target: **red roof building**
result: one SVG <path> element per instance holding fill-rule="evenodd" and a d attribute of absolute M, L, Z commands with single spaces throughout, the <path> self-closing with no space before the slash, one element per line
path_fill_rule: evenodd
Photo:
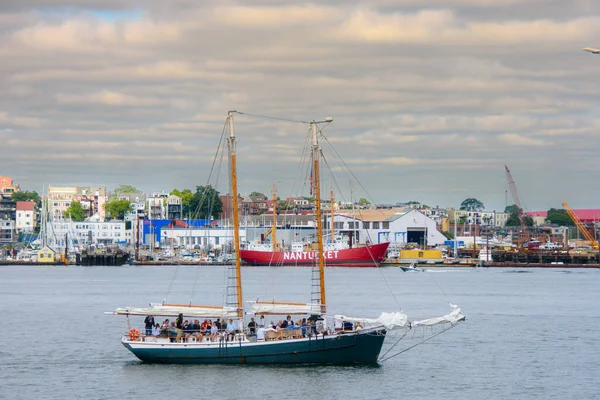
<path fill-rule="evenodd" d="M 574 209 L 573 211 L 582 222 L 587 223 L 591 223 L 595 222 L 600 221 L 600 209 Z M 536 211 L 532 212 L 525 212 L 524 214 L 529 216 L 533 218 L 536 217 L 547 217 L 547 211 Z"/>

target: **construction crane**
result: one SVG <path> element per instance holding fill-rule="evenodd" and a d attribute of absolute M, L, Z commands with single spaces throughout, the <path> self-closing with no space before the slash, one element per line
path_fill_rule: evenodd
<path fill-rule="evenodd" d="M 505 165 L 506 176 L 511 193 L 515 204 L 517 208 L 517 212 L 521 227 L 523 235 L 523 242 L 529 241 L 530 237 L 529 231 L 525 221 L 525 217 L 523 213 L 523 207 L 522 209 L 520 198 L 519 198 L 515 183 L 510 172 L 509 168 Z"/>
<path fill-rule="evenodd" d="M 593 236 L 585 226 L 579 218 L 569 206 L 566 201 L 561 204 L 565 209 L 567 213 L 579 230 L 590 243 L 593 249 L 598 249 L 599 247 L 598 243 Z"/>

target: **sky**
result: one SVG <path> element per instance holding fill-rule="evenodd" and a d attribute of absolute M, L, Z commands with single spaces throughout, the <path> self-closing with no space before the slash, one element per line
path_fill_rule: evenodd
<path fill-rule="evenodd" d="M 43 186 L 106 186 L 109 190 L 124 183 L 148 192 L 189 188 L 206 184 L 228 110 L 237 110 L 246 114 L 234 116 L 238 148 L 239 191 L 244 195 L 256 190 L 268 194 L 275 183 L 281 197 L 300 194 L 302 152 L 308 125 L 252 116 L 257 115 L 300 121 L 335 118 L 324 130 L 323 151 L 336 176 L 324 169 L 324 192 L 333 185 L 338 200 L 365 197 L 382 204 L 417 200 L 431 206 L 458 207 L 465 198 L 479 198 L 491 212 L 513 203 L 503 165 L 510 167 L 525 211 L 546 210 L 567 201 L 572 208 L 600 208 L 599 174 L 600 56 L 582 51 L 583 47 L 600 47 L 600 2 L 595 0 L 331 0 L 322 2 L 149 0 L 1 0 L 0 11 L 0 175 L 9 175 L 25 190 L 41 191 Z M 353 174 L 337 174 L 342 164 L 334 155 L 338 153 Z"/>

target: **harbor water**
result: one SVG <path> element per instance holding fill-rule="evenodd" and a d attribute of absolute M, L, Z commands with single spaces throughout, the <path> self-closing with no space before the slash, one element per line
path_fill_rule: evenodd
<path fill-rule="evenodd" d="M 329 268 L 326 273 L 328 313 L 376 318 L 381 311 L 403 310 L 412 320 L 450 313 L 449 301 L 460 305 L 467 322 L 377 366 L 240 366 L 158 365 L 141 363 L 120 344 L 120 336 L 126 329 L 126 318 L 103 314 L 123 306 L 142 306 L 165 299 L 171 303 L 223 304 L 226 267 L 216 266 L 73 267 L 0 266 L 0 302 L 4 336 L 0 344 L 0 398 L 13 399 L 277 399 L 295 397 L 305 399 L 391 399 L 412 397 L 423 399 L 600 399 L 597 378 L 600 374 L 600 348 L 597 337 L 600 330 L 600 270 L 596 269 L 432 268 L 422 272 L 404 272 L 399 268 L 361 269 Z M 311 273 L 309 268 L 251 268 L 243 268 L 244 298 L 248 300 L 310 301 Z M 142 328 L 141 320 L 134 320 L 137 328 Z M 415 338 L 404 347 L 419 342 Z"/>

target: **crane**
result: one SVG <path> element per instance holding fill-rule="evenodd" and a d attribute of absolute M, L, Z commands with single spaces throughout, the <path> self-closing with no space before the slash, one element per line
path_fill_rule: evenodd
<path fill-rule="evenodd" d="M 567 213 L 572 220 L 580 231 L 589 242 L 590 242 L 593 249 L 599 249 L 598 243 L 592 235 L 579 218 L 569 206 L 566 201 L 561 204 L 565 209 Z"/>
<path fill-rule="evenodd" d="M 515 183 L 510 172 L 509 168 L 505 165 L 506 176 L 511 193 L 515 204 L 517 208 L 517 212 L 523 234 L 523 242 L 529 241 L 529 231 L 526 224 L 522 206 L 521 207 L 521 202 L 517 191 Z"/>

